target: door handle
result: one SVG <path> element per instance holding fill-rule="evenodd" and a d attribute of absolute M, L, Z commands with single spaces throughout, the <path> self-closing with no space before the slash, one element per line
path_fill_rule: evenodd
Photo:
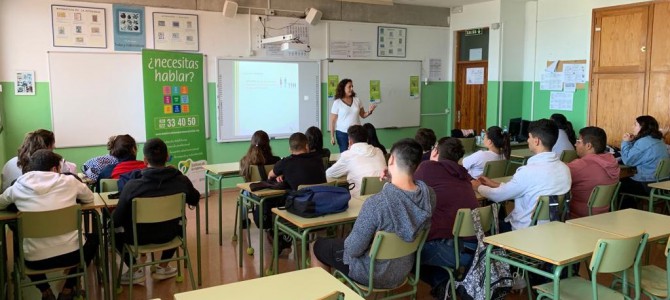
<path fill-rule="evenodd" d="M 461 118 L 461 112 L 460 109 L 457 113 L 457 122 L 459 122 L 460 124 Z"/>

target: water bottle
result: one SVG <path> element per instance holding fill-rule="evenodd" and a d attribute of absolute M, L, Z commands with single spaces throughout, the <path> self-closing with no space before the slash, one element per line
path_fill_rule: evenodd
<path fill-rule="evenodd" d="M 486 133 L 484 129 L 482 129 L 480 133 L 481 140 L 483 141 L 485 137 Z"/>
<path fill-rule="evenodd" d="M 503 133 L 508 133 L 508 127 L 505 125 L 503 128 Z"/>

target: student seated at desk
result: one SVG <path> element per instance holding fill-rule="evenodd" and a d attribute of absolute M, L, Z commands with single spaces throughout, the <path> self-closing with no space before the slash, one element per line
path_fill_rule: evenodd
<path fill-rule="evenodd" d="M 637 168 L 637 172 L 633 177 L 622 179 L 619 193 L 626 193 L 638 195 L 648 196 L 650 192 L 647 184 L 656 181 L 655 172 L 658 164 L 661 159 L 668 157 L 667 149 L 662 139 L 663 135 L 659 128 L 657 120 L 651 116 L 638 116 L 633 126 L 633 133 L 628 133 L 624 134 L 621 146 L 621 156 L 623 164 Z M 637 207 L 637 203 L 632 199 L 626 197 L 622 200 L 621 209 Z"/>
<path fill-rule="evenodd" d="M 428 128 L 419 128 L 416 133 L 414 139 L 421 145 L 423 152 L 422 161 L 430 160 L 430 153 L 433 147 L 437 140 L 436 136 L 433 130 Z"/>
<path fill-rule="evenodd" d="M 281 159 L 277 156 L 274 156 L 270 144 L 270 139 L 268 135 L 265 131 L 259 130 L 252 135 L 250 142 L 250 145 L 245 155 L 240 161 L 240 175 L 244 178 L 245 182 L 251 181 L 251 176 L 249 167 L 253 165 L 259 166 L 268 165 L 273 165 Z"/>
<path fill-rule="evenodd" d="M 318 127 L 312 126 L 306 130 L 305 134 L 308 140 L 308 145 L 311 153 L 312 152 L 320 153 L 322 157 L 329 158 L 331 154 L 329 149 L 323 147 L 323 135 L 321 131 Z"/>
<path fill-rule="evenodd" d="M 567 164 L 570 170 L 572 182 L 571 191 L 571 199 L 569 204 L 570 218 L 576 218 L 588 216 L 588 201 L 593 190 L 598 185 L 608 185 L 616 183 L 619 179 L 620 169 L 617 161 L 612 154 L 605 151 L 607 138 L 605 131 L 598 127 L 585 127 L 579 131 L 579 139 L 577 139 L 575 146 L 578 158 Z M 593 214 L 599 214 L 609 211 L 609 206 L 599 208 L 593 207 Z"/>
<path fill-rule="evenodd" d="M 370 123 L 366 123 L 362 125 L 367 131 L 368 135 L 368 139 L 367 143 L 375 147 L 380 149 L 383 153 L 386 158 L 387 152 L 387 151 L 384 145 L 380 143 L 376 132 L 376 128 Z"/>
<path fill-rule="evenodd" d="M 57 210 L 77 204 L 77 200 L 83 203 L 93 202 L 94 196 L 90 189 L 73 175 L 65 174 L 60 174 L 62 157 L 48 149 L 40 149 L 31 154 L 28 169 L 31 170 L 18 178 L 15 184 L 8 188 L 0 197 L 0 209 L 5 209 L 11 204 L 15 204 L 18 210 L 22 212 L 35 212 Z M 80 263 L 78 233 L 74 231 L 61 236 L 35 239 L 29 238 L 24 239 L 22 247 L 25 257 L 25 265 L 29 268 L 37 270 L 47 270 L 60 267 L 65 267 Z M 84 251 L 84 259 L 88 266 L 98 250 L 98 238 L 96 234 L 85 236 Z M 74 299 L 77 278 L 67 278 L 58 299 Z M 56 299 L 48 283 L 43 283 L 35 286 L 42 292 L 42 299 Z M 33 281 L 38 281 L 46 279 L 45 273 L 27 276 Z"/>
<path fill-rule="evenodd" d="M 117 157 L 118 153 L 114 153 L 119 149 L 115 149 L 114 145 L 117 136 L 111 136 L 108 140 L 107 145 L 107 149 L 109 152 L 109 154 L 92 158 L 85 162 L 82 167 L 83 172 L 86 177 L 96 182 L 97 181 L 102 170 L 106 168 L 107 166 L 120 163 Z"/>
<path fill-rule="evenodd" d="M 312 263 L 329 271 L 334 268 L 346 274 L 354 280 L 360 283 L 367 283 L 368 279 L 370 258 L 368 253 L 374 237 L 377 231 L 384 231 L 394 233 L 407 242 L 414 241 L 422 230 L 430 226 L 431 216 L 435 206 L 435 194 L 432 189 L 423 182 L 414 179 L 414 172 L 421 161 L 422 153 L 422 148 L 416 141 L 409 139 L 403 139 L 393 145 L 388 164 L 388 172 L 390 176 L 390 183 L 385 184 L 381 192 L 370 197 L 365 201 L 350 233 L 346 239 L 319 239 L 313 244 Z M 401 284 L 413 267 L 415 255 L 411 254 L 398 259 L 378 261 L 375 264 L 374 277 L 375 287 L 382 288 L 392 288 Z"/>
<path fill-rule="evenodd" d="M 558 127 L 559 133 L 556 143 L 552 148 L 552 152 L 556 153 L 560 157 L 563 151 L 568 150 L 575 150 L 576 136 L 571 122 L 569 122 L 565 116 L 561 114 L 552 114 L 550 118 Z"/>
<path fill-rule="evenodd" d="M 132 136 L 126 134 L 116 136 L 112 142 L 112 146 L 110 152 L 111 155 L 117 158 L 119 162 L 116 164 L 112 164 L 108 165 L 100 171 L 99 179 L 107 179 L 105 178 L 119 179 L 120 175 L 131 172 L 135 170 L 147 168 L 145 162 L 136 160 L 137 148 L 135 140 Z"/>
<path fill-rule="evenodd" d="M 436 192 L 436 204 L 431 223 L 431 228 L 421 254 L 421 279 L 430 284 L 433 289 L 434 297 L 438 294 L 436 287 L 442 286 L 449 277 L 443 266 L 455 268 L 453 227 L 457 212 L 460 208 L 468 208 L 472 209 L 480 207 L 470 182 L 471 178 L 466 169 L 458 164 L 465 152 L 460 140 L 456 138 L 441 138 L 431 153 L 431 159 L 420 164 L 413 178 L 424 182 Z M 461 266 L 468 266 L 477 247 L 476 237 L 474 240 L 466 240 L 462 243 L 463 249 L 459 256 Z"/>
<path fill-rule="evenodd" d="M 18 150 L 17 156 L 10 159 L 4 166 L 2 172 L 2 192 L 6 189 L 19 177 L 28 171 L 29 164 L 31 155 L 35 153 L 37 150 L 44 149 L 53 150 L 55 147 L 55 137 L 52 131 L 43 129 L 40 129 L 27 133 L 20 148 Z M 62 160 L 61 163 L 61 173 L 76 173 L 76 166 L 72 163 Z"/>
<path fill-rule="evenodd" d="M 485 151 L 480 150 L 464 158 L 463 159 L 463 166 L 473 178 L 477 178 L 482 175 L 485 166 L 488 161 L 496 161 L 505 159 L 509 160 L 511 152 L 509 133 L 505 132 L 498 126 L 492 126 L 487 129 L 483 142 L 483 145 L 489 149 Z"/>
<path fill-rule="evenodd" d="M 530 151 L 535 154 L 528 161 L 526 165 L 518 168 L 511 181 L 507 183 L 499 183 L 483 176 L 478 179 L 472 181 L 472 186 L 483 196 L 494 202 L 499 202 L 514 199 L 514 210 L 504 220 L 500 226 L 500 232 L 525 228 L 530 225 L 533 211 L 540 196 L 563 195 L 570 191 L 571 183 L 570 171 L 566 165 L 560 161 L 558 156 L 551 151 L 558 137 L 558 129 L 555 123 L 547 119 L 542 119 L 530 123 L 528 130 L 529 136 L 527 141 Z"/>
<path fill-rule="evenodd" d="M 132 220 L 132 199 L 140 197 L 157 197 L 185 193 L 185 200 L 188 205 L 194 206 L 198 204 L 201 195 L 193 186 L 190 180 L 177 169 L 166 165 L 169 156 L 166 144 L 160 138 L 153 138 L 146 142 L 143 150 L 145 162 L 149 165 L 147 169 L 142 170 L 141 178 L 129 180 L 120 195 L 118 204 L 112 215 L 115 227 L 116 248 L 120 253 L 124 244 L 133 243 Z M 137 241 L 139 245 L 165 243 L 172 240 L 175 236 L 183 234 L 179 218 L 166 222 L 138 225 Z M 153 278 L 161 280 L 176 276 L 178 270 L 167 263 L 161 263 L 156 269 Z M 139 268 L 132 276 L 133 285 L 145 281 L 144 268 Z M 167 259 L 173 256 L 176 249 L 161 252 L 161 259 Z M 121 275 L 121 284 L 127 284 L 131 281 L 129 271 Z M 126 255 L 122 260 L 129 266 L 131 257 Z"/>
<path fill-rule="evenodd" d="M 354 184 L 353 188 L 350 192 L 352 196 L 359 196 L 363 177 L 368 177 L 372 176 L 376 177 L 380 176 L 386 167 L 386 162 L 383 154 L 381 150 L 367 143 L 368 138 L 367 132 L 363 126 L 359 125 L 351 125 L 347 131 L 349 147 L 347 151 L 341 153 L 340 157 L 335 164 L 326 170 L 326 176 L 332 178 L 336 178 L 347 175 L 347 181 Z"/>

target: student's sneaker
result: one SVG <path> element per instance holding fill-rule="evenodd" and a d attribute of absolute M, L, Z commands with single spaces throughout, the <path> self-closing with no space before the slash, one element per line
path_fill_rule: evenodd
<path fill-rule="evenodd" d="M 160 266 L 157 266 L 156 269 L 155 273 L 152 274 L 152 278 L 156 279 L 157 280 L 162 280 L 174 277 L 177 275 L 177 268 L 173 267 L 172 267 L 168 265 L 168 266 L 164 268 Z"/>
<path fill-rule="evenodd" d="M 134 284 L 138 284 L 143 282 L 146 280 L 143 268 L 139 269 L 133 273 L 132 278 L 132 283 Z M 130 280 L 130 274 L 129 276 L 130 271 L 126 271 L 128 272 L 123 273 L 121 277 L 121 284 L 125 284 L 125 285 L 129 284 Z"/>
<path fill-rule="evenodd" d="M 512 291 L 516 291 L 519 292 L 523 291 L 526 287 L 526 281 L 524 277 L 523 276 L 519 276 L 519 273 L 515 273 L 514 272 L 513 277 Z"/>

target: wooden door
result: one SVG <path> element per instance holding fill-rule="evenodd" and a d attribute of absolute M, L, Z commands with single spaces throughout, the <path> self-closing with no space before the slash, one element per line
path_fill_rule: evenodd
<path fill-rule="evenodd" d="M 593 47 L 592 70 L 595 73 L 630 72 L 644 72 L 646 68 L 650 6 L 647 4 L 622 7 L 601 9 L 594 12 L 592 36 Z"/>
<path fill-rule="evenodd" d="M 644 98 L 645 88 L 645 73 L 631 73 L 629 74 L 594 74 L 593 81 L 591 98 L 599 101 L 590 101 L 590 124 L 602 128 L 606 131 L 609 144 L 618 145 L 620 144 L 623 134 L 627 132 L 632 132 L 632 126 L 636 117 L 643 114 L 643 107 L 639 101 Z"/>
<path fill-rule="evenodd" d="M 652 38 L 651 51 L 650 55 L 649 90 L 647 105 L 647 112 L 656 118 L 661 128 L 665 128 L 670 126 L 670 2 L 658 2 L 654 4 L 653 13 Z M 666 135 L 666 143 L 670 143 L 670 135 Z"/>
<path fill-rule="evenodd" d="M 477 135 L 481 129 L 485 129 L 486 123 L 488 63 L 487 61 L 474 61 L 472 62 L 457 62 L 456 78 L 455 105 L 456 112 L 454 128 L 465 129 L 474 129 Z M 468 84 L 468 69 L 474 69 L 477 68 L 483 68 L 483 83 Z"/>

